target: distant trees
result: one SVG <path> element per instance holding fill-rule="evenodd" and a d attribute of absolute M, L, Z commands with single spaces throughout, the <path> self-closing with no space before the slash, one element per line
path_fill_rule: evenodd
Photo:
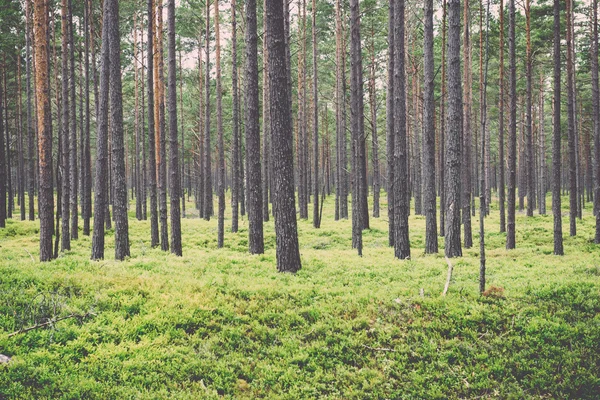
<path fill-rule="evenodd" d="M 322 221 L 349 219 L 348 193 L 352 193 L 352 246 L 362 255 L 364 234 L 370 227 L 368 198 L 373 195 L 373 214 L 389 224 L 388 241 L 398 259 L 410 258 L 409 217 L 413 198 L 415 214 L 425 214 L 424 253 L 438 252 L 438 229 L 448 257 L 456 257 L 473 244 L 471 228 L 479 197 L 480 255 L 485 262 L 483 218 L 497 210 L 501 232 L 506 231 L 506 249 L 516 248 L 518 210 L 545 214 L 547 187 L 552 187 L 555 254 L 563 254 L 561 195 L 569 195 L 570 235 L 576 235 L 576 219 L 590 214 L 586 207 L 593 202 L 597 228 L 594 240 L 600 243 L 600 141 L 597 26 L 597 0 L 585 7 L 575 1 L 554 4 L 553 49 L 548 43 L 550 8 L 536 0 L 517 3 L 503 0 L 487 14 L 488 2 L 467 0 L 424 1 L 423 6 L 403 0 L 377 1 L 361 12 L 359 1 L 324 3 L 299 0 L 291 12 L 288 4 L 245 2 L 245 13 L 234 0 L 225 14 L 215 2 L 148 0 L 144 6 L 133 5 L 121 21 L 116 20 L 119 2 L 87 0 L 80 5 L 68 0 L 52 3 L 26 0 L 0 12 L 0 31 L 5 39 L 0 46 L 0 227 L 14 214 L 34 220 L 37 196 L 40 220 L 40 259 L 47 260 L 70 248 L 83 220 L 83 235 L 89 235 L 93 220 L 92 259 L 104 258 L 104 235 L 115 227 L 115 256 L 121 260 L 129 255 L 128 210 L 135 203 L 135 219 L 144 221 L 150 197 L 150 245 L 182 255 L 181 219 L 192 196 L 198 211 L 186 214 L 210 221 L 217 195 L 217 247 L 225 246 L 226 199 L 231 192 L 231 233 L 248 228 L 248 248 L 253 255 L 265 252 L 264 222 L 275 216 L 279 270 L 292 272 L 300 268 L 296 216 L 319 228 Z M 589 31 L 574 23 L 589 9 Z M 240 12 L 243 17 L 244 44 L 238 41 Z M 121 52 L 121 32 L 133 41 Z M 561 60 L 561 34 L 566 38 L 565 54 Z M 487 79 L 499 84 L 487 94 Z M 197 67 L 188 65 L 191 53 L 198 59 Z M 326 215 L 332 191 L 333 216 Z M 60 24 L 51 23 L 49 17 L 61 14 Z M 96 36 L 95 27 L 102 26 L 102 41 Z M 164 39 L 163 15 L 167 16 L 167 35 Z M 441 18 L 436 28 L 433 16 L 438 12 Z M 487 71 L 487 62 L 499 68 Z M 243 222 L 248 205 L 248 225 Z M 377 132 L 385 125 L 385 137 Z"/>

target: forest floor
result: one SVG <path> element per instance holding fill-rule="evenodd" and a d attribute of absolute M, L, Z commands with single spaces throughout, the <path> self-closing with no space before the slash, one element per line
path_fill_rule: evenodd
<path fill-rule="evenodd" d="M 316 398 L 353 399 L 388 398 L 597 398 L 600 391 L 600 246 L 593 244 L 594 219 L 588 203 L 575 238 L 568 237 L 568 210 L 564 209 L 565 257 L 553 256 L 552 215 L 528 217 L 517 212 L 517 250 L 506 251 L 504 235 L 499 232 L 497 202 L 486 220 L 487 287 L 496 286 L 486 298 L 478 295 L 479 253 L 478 234 L 474 235 L 474 248 L 464 250 L 464 257 L 453 260 L 454 273 L 447 297 L 441 297 L 447 270 L 440 237 L 441 254 L 423 255 L 425 224 L 424 216 L 410 216 L 411 260 L 397 261 L 387 243 L 387 215 L 371 220 L 371 229 L 364 232 L 364 255 L 361 259 L 351 247 L 351 220 L 333 221 L 333 198 L 326 200 L 322 229 L 313 229 L 310 221 L 299 221 L 302 270 L 295 275 L 276 273 L 273 219 L 265 227 L 265 255 L 247 254 L 247 220 L 241 221 L 239 234 L 225 233 L 225 249 L 216 249 L 216 218 L 208 222 L 193 216 L 183 220 L 183 258 L 149 247 L 149 221 L 138 222 L 130 211 L 131 258 L 123 262 L 113 261 L 113 232 L 108 232 L 106 261 L 90 262 L 91 238 L 80 236 L 55 262 L 37 263 L 39 222 L 8 220 L 7 229 L 0 229 L 0 353 L 13 358 L 8 364 L 0 364 L 0 398 L 73 399 L 88 398 L 109 399 L 278 398 L 293 399 Z M 48 326 L 9 336 L 13 332 L 52 320 Z M 478 218 L 473 219 L 473 231 L 478 233 Z"/>

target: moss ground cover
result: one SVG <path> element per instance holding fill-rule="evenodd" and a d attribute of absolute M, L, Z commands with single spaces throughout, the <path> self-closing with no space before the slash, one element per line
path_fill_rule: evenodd
<path fill-rule="evenodd" d="M 372 229 L 364 232 L 364 258 L 351 249 L 351 221 L 333 221 L 333 199 L 325 203 L 323 227 L 315 231 L 310 221 L 299 221 L 303 268 L 297 275 L 279 274 L 275 268 L 275 240 L 272 219 L 265 227 L 265 255 L 247 254 L 247 221 L 241 221 L 239 234 L 225 234 L 225 249 L 216 248 L 216 220 L 207 222 L 192 215 L 182 221 L 184 256 L 179 258 L 149 247 L 149 221 L 139 222 L 130 214 L 131 257 L 123 262 L 89 260 L 91 239 L 83 236 L 72 242 L 72 250 L 44 265 L 31 259 L 38 254 L 38 222 L 9 220 L 6 229 L 0 230 L 0 352 L 13 358 L 9 364 L 0 366 L 0 398 L 76 399 L 315 398 L 352 399 L 381 398 L 598 398 L 600 391 L 600 246 L 593 244 L 594 219 L 588 206 L 578 224 L 578 237 L 565 237 L 565 257 L 552 256 L 552 215 L 528 217 L 517 212 L 517 250 L 504 250 L 505 235 L 498 233 L 498 212 L 493 208 L 487 222 L 488 285 L 497 287 L 486 297 L 478 296 L 478 236 L 474 248 L 464 250 L 465 257 L 454 260 L 454 273 L 448 296 L 440 297 L 446 277 L 446 263 L 442 255 L 423 255 L 425 217 L 410 216 L 412 260 L 397 261 L 387 243 L 387 216 L 371 220 Z M 65 319 L 48 327 L 10 336 L 11 332 L 52 319 L 73 314 L 87 317 Z M 112 257 L 113 235 L 108 232 L 106 255 Z"/>

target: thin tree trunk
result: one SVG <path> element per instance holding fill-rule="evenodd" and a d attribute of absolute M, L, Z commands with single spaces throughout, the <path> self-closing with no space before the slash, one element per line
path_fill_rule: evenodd
<path fill-rule="evenodd" d="M 504 83 L 504 0 L 500 0 L 500 27 L 499 50 L 499 107 L 498 155 L 499 163 L 499 171 L 498 176 L 499 180 L 498 189 L 499 211 L 500 217 L 500 232 L 506 232 L 505 202 L 505 157 L 504 152 L 505 148 L 504 141 L 504 136 L 505 132 L 504 125 L 505 120 L 504 93 L 505 86 Z"/>
<path fill-rule="evenodd" d="M 161 248 L 164 252 L 169 250 L 168 222 L 167 205 L 167 179 L 166 134 L 165 101 L 164 55 L 163 0 L 158 0 L 157 9 L 157 47 L 156 51 L 157 57 L 158 79 L 157 83 L 158 91 L 158 110 L 159 154 L 157 155 L 158 173 L 159 216 L 160 222 L 160 238 Z"/>
<path fill-rule="evenodd" d="M 371 154 L 372 162 L 373 207 L 373 217 L 379 218 L 380 214 L 380 185 L 379 150 L 377 125 L 377 121 L 376 78 L 375 47 L 374 39 L 375 35 L 373 24 L 372 23 L 371 30 L 370 59 L 369 74 L 369 92 L 371 128 L 372 150 Z"/>
<path fill-rule="evenodd" d="M 508 154 L 508 195 L 507 204 L 508 210 L 507 225 L 506 249 L 515 249 L 515 227 L 516 173 L 516 160 L 517 156 L 516 143 L 517 139 L 516 134 L 516 116 L 517 108 L 516 85 L 515 22 L 515 0 L 509 0 L 509 82 L 510 88 L 509 97 L 509 108 L 510 106 L 509 121 Z"/>
<path fill-rule="evenodd" d="M 239 120 L 238 98 L 239 96 L 238 92 L 237 57 L 237 39 L 236 0 L 232 0 L 231 6 L 232 32 L 232 102 L 233 114 L 232 116 L 233 130 L 232 134 L 233 138 L 233 145 L 231 151 L 233 169 L 231 190 L 232 196 L 231 202 L 232 208 L 232 219 L 231 232 L 238 232 L 239 206 L 239 190 L 240 168 L 240 159 L 239 155 L 240 145 Z"/>
<path fill-rule="evenodd" d="M 150 203 L 151 227 L 151 246 L 155 247 L 159 245 L 158 211 L 157 200 L 157 176 L 155 132 L 155 104 L 154 81 L 154 33 L 155 13 L 154 0 L 147 0 L 148 18 L 147 62 L 148 64 L 147 81 L 148 113 L 148 150 L 149 164 L 148 169 L 149 173 Z"/>
<path fill-rule="evenodd" d="M 533 137 L 532 126 L 532 63 L 531 37 L 530 18 L 531 11 L 530 4 L 530 0 L 525 0 L 526 31 L 526 150 L 527 154 L 526 159 L 526 168 L 525 166 L 527 185 L 527 216 L 533 216 L 533 211 L 535 207 L 535 202 L 534 167 Z"/>
<path fill-rule="evenodd" d="M 389 0 L 388 23 L 388 60 L 387 71 L 388 75 L 387 80 L 386 117 L 386 146 L 387 168 L 387 185 L 386 189 L 387 193 L 388 209 L 388 246 L 394 246 L 394 238 L 395 234 L 394 221 L 394 205 L 395 201 L 394 196 L 394 179 L 395 174 L 394 145 L 395 130 L 394 117 L 394 93 L 394 83 L 395 39 L 394 33 L 395 21 L 394 5 L 397 0 Z"/>
<path fill-rule="evenodd" d="M 446 0 L 443 0 L 442 31 L 441 81 L 440 117 L 440 131 L 439 142 L 440 146 L 439 157 L 439 163 L 440 167 L 439 176 L 440 182 L 439 186 L 440 198 L 440 236 L 445 236 L 445 204 L 446 200 L 445 171 L 445 152 L 446 130 L 446 102 L 447 98 L 446 67 L 446 57 L 447 11 L 447 7 Z"/>
<path fill-rule="evenodd" d="M 60 134 L 61 138 L 61 166 L 60 171 L 62 188 L 61 193 L 61 214 L 62 222 L 61 233 L 62 237 L 61 246 L 61 251 L 65 251 L 70 250 L 70 208 L 71 172 L 70 164 L 71 154 L 71 147 L 68 143 L 71 141 L 70 132 L 70 110 L 69 75 L 69 65 L 68 61 L 69 51 L 68 0 L 61 0 L 61 59 L 62 103 L 61 126 Z"/>
<path fill-rule="evenodd" d="M 591 57 L 592 94 L 594 142 L 595 173 L 594 192 L 594 210 L 596 218 L 595 239 L 595 244 L 600 244 L 600 114 L 600 97 L 598 79 L 598 21 L 597 0 L 592 0 L 592 13 L 593 17 L 592 22 Z"/>
<path fill-rule="evenodd" d="M 177 105 L 177 86 L 176 81 L 177 73 L 176 50 L 175 25 L 175 0 L 168 0 L 167 9 L 168 7 L 168 92 L 169 134 L 170 144 L 169 149 L 170 175 L 169 184 L 170 206 L 171 228 L 171 252 L 178 256 L 182 256 L 181 223 L 180 198 L 181 200 L 181 176 L 179 166 L 178 132 Z"/>
<path fill-rule="evenodd" d="M 561 132 L 561 49 L 560 24 L 560 0 L 554 0 L 553 6 L 554 16 L 554 27 L 553 58 L 554 63 L 553 112 L 554 116 L 553 121 L 552 156 L 552 208 L 554 224 L 554 255 L 564 255 L 562 231 L 561 198 Z"/>
<path fill-rule="evenodd" d="M 218 164 L 217 169 L 218 185 L 217 189 L 218 193 L 218 234 L 217 247 L 222 248 L 224 244 L 224 223 L 225 201 L 224 187 L 225 185 L 225 171 L 224 148 L 223 130 L 222 121 L 222 99 L 221 76 L 221 53 L 220 40 L 219 11 L 218 0 L 215 0 L 214 4 L 215 20 L 214 24 L 216 41 L 216 97 L 218 148 Z"/>
<path fill-rule="evenodd" d="M 472 114 L 471 53 L 469 0 L 464 0 L 463 17 L 464 28 L 463 35 L 464 76 L 463 80 L 464 94 L 463 133 L 463 171 L 462 175 L 463 179 L 462 186 L 463 193 L 462 204 L 462 220 L 464 232 L 464 248 L 471 248 L 473 244 L 472 236 L 471 215 L 472 177 L 472 159 L 471 155 L 472 145 L 472 141 L 471 122 Z"/>
<path fill-rule="evenodd" d="M 312 0 L 312 38 L 313 72 L 313 100 L 314 104 L 313 113 L 313 160 L 314 164 L 313 181 L 313 226 L 320 229 L 319 204 L 319 146 L 318 137 L 319 133 L 318 116 L 319 105 L 318 100 L 318 70 L 317 68 L 318 64 L 317 53 L 318 55 L 317 40 L 317 34 L 316 17 L 317 11 L 316 0 Z"/>
<path fill-rule="evenodd" d="M 434 44 L 433 33 L 433 0 L 426 0 L 424 6 L 424 82 L 423 105 L 423 174 L 424 196 L 423 203 L 426 221 L 425 253 L 438 253 L 437 230 L 436 201 L 435 178 L 435 131 L 434 122 L 435 114 L 434 91 L 434 53 L 433 48 Z"/>
<path fill-rule="evenodd" d="M 272 179 L 269 171 L 270 161 L 270 142 L 269 138 L 270 130 L 270 118 L 268 78 L 268 53 L 266 35 L 266 0 L 263 0 L 263 7 L 264 14 L 263 19 L 263 103 L 263 113 L 262 126 L 263 132 L 262 155 L 262 191 L 263 221 L 267 222 L 269 219 L 269 185 Z"/>
<path fill-rule="evenodd" d="M 76 107 L 77 100 L 76 95 L 75 58 L 74 26 L 73 25 L 73 9 L 72 0 L 68 0 L 68 18 L 69 52 L 70 62 L 69 73 L 70 95 L 70 153 L 69 167 L 70 171 L 70 211 L 71 223 L 70 231 L 71 239 L 75 240 L 78 239 L 78 193 L 79 189 L 78 164 L 77 128 Z"/>
<path fill-rule="evenodd" d="M 204 163 L 204 219 L 208 221 L 212 215 L 213 211 L 213 201 L 211 167 L 211 149 L 210 140 L 211 136 L 210 123 L 210 1 L 206 0 L 206 27 L 205 34 L 206 58 L 205 65 L 206 63 L 205 84 L 206 89 L 205 120 L 205 129 L 204 133 L 205 137 L 204 150 L 205 154 Z"/>
<path fill-rule="evenodd" d="M 569 170 L 570 223 L 570 236 L 576 236 L 576 223 L 578 204 L 577 177 L 576 156 L 575 124 L 574 87 L 574 63 L 572 50 L 573 46 L 573 36 L 571 27 L 572 21 L 572 0 L 566 0 L 566 21 L 567 67 L 567 104 L 568 148 Z"/>
<path fill-rule="evenodd" d="M 33 125 L 32 102 L 31 77 L 32 73 L 31 50 L 31 37 L 32 39 L 30 0 L 25 0 L 26 26 L 26 79 L 27 101 L 27 126 L 28 148 L 28 206 L 28 217 L 31 222 L 35 219 L 35 208 L 34 204 L 35 190 L 35 161 L 34 150 L 35 142 L 35 133 Z"/>
<path fill-rule="evenodd" d="M 245 98 L 246 102 L 245 121 L 246 154 L 247 166 L 246 182 L 247 192 L 249 230 L 249 253 L 254 254 L 264 254 L 263 223 L 263 212 L 261 182 L 260 143 L 259 107 L 258 46 L 256 0 L 246 0 L 246 73 L 245 77 L 246 83 Z M 273 8 L 279 7 L 267 4 L 267 16 L 266 20 L 268 33 L 268 51 L 270 55 L 274 39 L 269 36 L 273 34 L 271 24 L 277 23 L 273 19 Z M 285 96 L 284 103 L 275 105 L 271 100 L 271 116 L 275 119 L 275 113 L 285 107 L 284 114 L 289 112 L 289 100 L 286 90 L 288 84 L 284 84 L 283 92 Z M 269 73 L 271 78 L 278 73 L 270 69 L 276 61 L 269 58 Z M 280 53 L 277 68 L 285 69 L 285 65 L 280 64 L 285 60 Z M 292 175 L 290 182 L 284 182 L 291 185 L 293 201 L 293 173 L 290 167 Z M 273 83 L 273 79 L 269 79 L 269 91 L 271 95 L 275 91 L 270 87 Z M 276 43 L 282 48 L 278 51 L 286 51 L 280 40 Z M 274 210 L 276 225 L 281 222 Z M 275 132 L 275 125 L 272 132 L 273 138 L 281 132 Z M 278 246 L 277 250 L 278 266 L 280 257 Z M 294 223 L 295 221 L 295 205 L 293 209 Z M 273 154 L 274 158 L 278 159 L 280 155 Z M 284 135 L 292 131 L 285 131 Z"/>

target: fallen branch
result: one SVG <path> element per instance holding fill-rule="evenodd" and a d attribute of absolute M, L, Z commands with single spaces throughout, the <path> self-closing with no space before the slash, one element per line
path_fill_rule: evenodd
<path fill-rule="evenodd" d="M 31 257 L 32 262 L 36 263 L 35 262 L 35 260 L 31 253 L 26 249 L 23 250 Z"/>
<path fill-rule="evenodd" d="M 396 350 L 389 348 L 376 348 L 372 347 L 362 344 L 361 346 L 368 349 L 373 351 L 390 352 L 395 352 Z"/>
<path fill-rule="evenodd" d="M 65 316 L 49 320 L 43 323 L 37 324 L 33 326 L 21 329 L 17 331 L 13 332 L 8 335 L 8 338 L 15 336 L 19 334 L 45 327 L 56 323 L 60 321 L 72 318 L 84 319 L 89 316 L 93 316 L 97 315 L 91 312 L 89 312 L 83 315 L 77 314 L 72 314 Z"/>
<path fill-rule="evenodd" d="M 451 279 L 452 278 L 453 266 L 450 261 L 448 257 L 445 257 L 448 267 L 447 279 L 445 285 L 444 289 L 442 293 L 442 296 L 446 296 L 447 292 L 448 291 Z"/>

